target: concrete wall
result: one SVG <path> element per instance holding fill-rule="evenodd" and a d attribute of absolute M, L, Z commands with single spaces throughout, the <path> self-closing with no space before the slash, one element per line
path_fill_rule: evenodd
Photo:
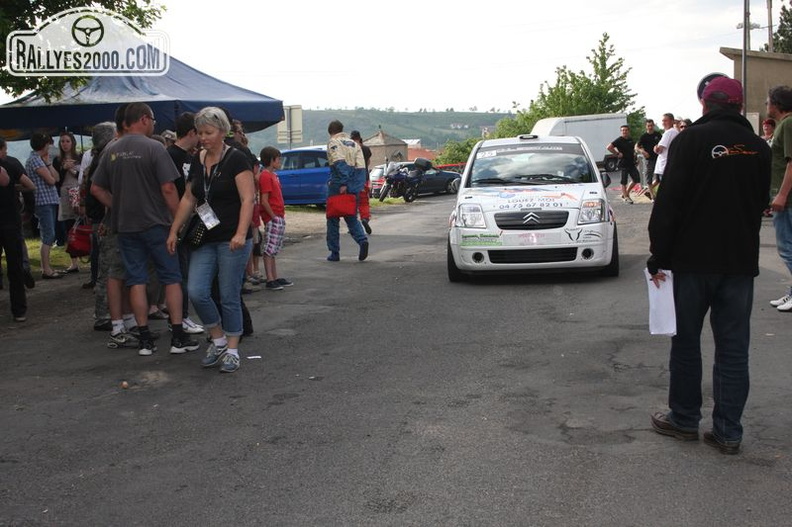
<path fill-rule="evenodd" d="M 746 91 L 745 112 L 758 134 L 762 134 L 760 122 L 767 117 L 766 106 L 767 93 L 770 88 L 779 85 L 792 85 L 792 54 L 750 51 L 746 52 L 747 82 L 743 82 Z M 742 49 L 721 47 L 720 53 L 733 60 L 733 78 L 742 80 Z"/>

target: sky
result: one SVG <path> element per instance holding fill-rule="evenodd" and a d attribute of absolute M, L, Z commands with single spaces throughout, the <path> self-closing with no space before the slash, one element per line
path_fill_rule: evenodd
<path fill-rule="evenodd" d="M 632 68 L 626 81 L 636 95 L 635 104 L 657 121 L 665 111 L 694 119 L 702 114 L 695 92 L 700 79 L 713 71 L 733 75 L 733 62 L 719 53 L 719 47 L 741 48 L 744 0 L 644 0 L 640 2 L 588 0 L 523 1 L 501 0 L 473 3 L 432 0 L 407 0 L 340 3 L 314 0 L 271 2 L 240 0 L 208 4 L 184 0 L 168 0 L 164 16 L 152 27 L 169 35 L 170 55 L 217 78 L 306 109 L 393 108 L 397 111 L 446 110 L 510 111 L 516 103 L 525 110 L 544 82 L 555 83 L 555 69 L 564 65 L 574 71 L 591 71 L 586 59 L 607 31 L 618 58 L 624 58 L 624 68 Z M 767 42 L 767 0 L 750 1 L 751 21 L 763 27 L 751 33 L 751 49 L 758 49 Z M 782 0 L 773 0 L 773 24 L 777 24 Z M 0 103 L 12 100 L 0 94 Z"/>

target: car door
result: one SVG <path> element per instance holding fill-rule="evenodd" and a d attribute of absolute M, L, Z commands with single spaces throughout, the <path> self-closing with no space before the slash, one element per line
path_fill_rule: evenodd
<path fill-rule="evenodd" d="M 445 183 L 444 176 L 439 170 L 432 168 L 425 171 L 420 190 L 421 193 L 437 193 L 442 192 L 445 188 Z"/>
<path fill-rule="evenodd" d="M 330 171 L 327 159 L 327 153 L 322 150 L 311 150 L 301 152 L 301 173 L 300 190 L 301 198 L 306 203 L 324 204 L 326 202 L 328 189 L 327 184 L 329 177 Z"/>
<path fill-rule="evenodd" d="M 301 203 L 301 193 L 300 154 L 299 150 L 298 151 L 283 152 L 281 156 L 281 169 L 277 171 L 281 186 L 283 196 L 285 204 L 296 204 Z"/>

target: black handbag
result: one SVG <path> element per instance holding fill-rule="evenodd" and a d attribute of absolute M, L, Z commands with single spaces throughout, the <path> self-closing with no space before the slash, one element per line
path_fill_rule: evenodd
<path fill-rule="evenodd" d="M 193 213 L 183 228 L 181 237 L 179 239 L 180 242 L 194 248 L 200 247 L 203 244 L 205 235 L 207 230 L 205 225 L 197 213 Z"/>

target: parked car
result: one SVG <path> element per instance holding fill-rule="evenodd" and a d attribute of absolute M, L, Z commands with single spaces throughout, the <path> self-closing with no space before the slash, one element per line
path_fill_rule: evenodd
<path fill-rule="evenodd" d="M 596 270 L 607 276 L 617 276 L 619 272 L 619 255 L 616 223 L 605 191 L 611 179 L 599 171 L 587 145 L 578 137 L 522 135 L 514 138 L 480 141 L 471 152 L 457 197 L 457 203 L 450 217 L 447 250 L 447 269 L 450 282 L 461 281 L 476 273 L 574 270 Z"/>
<path fill-rule="evenodd" d="M 441 170 L 433 166 L 424 172 L 423 179 L 418 190 L 418 194 L 436 194 L 445 192 L 452 194 L 458 191 L 461 177 L 459 173 L 453 171 Z M 377 165 L 370 171 L 371 193 L 371 197 L 379 197 L 380 190 L 385 182 L 385 165 Z M 393 168 L 400 169 L 406 166 L 408 170 L 414 169 L 414 161 L 393 163 Z"/>
<path fill-rule="evenodd" d="M 311 146 L 298 148 L 281 152 L 281 169 L 277 171 L 280 181 L 285 204 L 296 205 L 314 204 L 323 206 L 326 202 L 328 189 L 327 182 L 330 176 L 330 170 L 327 159 L 326 146 Z"/>

